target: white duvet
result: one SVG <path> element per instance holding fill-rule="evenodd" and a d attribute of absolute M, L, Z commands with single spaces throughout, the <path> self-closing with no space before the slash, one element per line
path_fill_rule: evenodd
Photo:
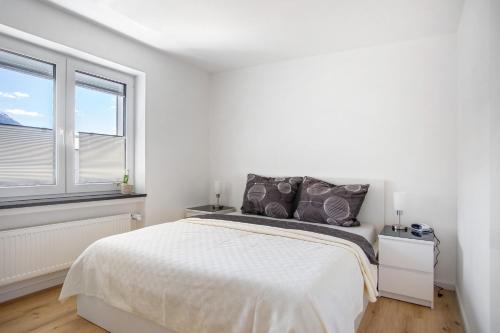
<path fill-rule="evenodd" d="M 190 218 L 175 222 L 162 224 L 102 239 L 89 246 L 73 264 L 65 280 L 60 299 L 79 294 L 97 297 L 112 306 L 150 320 L 179 333 L 202 332 L 338 332 L 343 333 L 354 332 L 355 318 L 363 309 L 363 293 L 367 295 L 370 301 L 376 301 L 376 282 L 367 258 L 357 245 L 338 238 L 304 231 L 292 230 L 227 221 Z"/>

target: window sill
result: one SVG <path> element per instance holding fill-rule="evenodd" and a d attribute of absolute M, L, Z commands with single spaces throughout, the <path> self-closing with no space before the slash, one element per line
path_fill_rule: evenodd
<path fill-rule="evenodd" d="M 24 208 L 27 207 L 56 205 L 78 203 L 86 202 L 110 200 L 125 199 L 146 197 L 148 194 L 140 193 L 134 193 L 125 195 L 118 192 L 108 193 L 98 192 L 93 192 L 89 193 L 64 194 L 45 196 L 18 197 L 4 198 L 0 198 L 0 209 Z"/>

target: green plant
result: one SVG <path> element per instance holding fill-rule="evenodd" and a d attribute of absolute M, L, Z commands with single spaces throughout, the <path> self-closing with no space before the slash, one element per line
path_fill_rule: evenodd
<path fill-rule="evenodd" d="M 125 173 L 123 177 L 122 182 L 124 184 L 128 184 L 129 179 L 128 170 L 125 170 Z"/>

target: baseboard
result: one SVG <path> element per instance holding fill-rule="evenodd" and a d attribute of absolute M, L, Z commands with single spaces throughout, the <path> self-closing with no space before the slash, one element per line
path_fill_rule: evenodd
<path fill-rule="evenodd" d="M 461 317 L 462 317 L 462 319 L 464 330 L 465 333 L 470 332 L 471 332 L 469 323 L 468 318 L 464 309 L 461 295 L 460 290 L 459 288 L 456 288 L 456 292 L 457 300 Z"/>
<path fill-rule="evenodd" d="M 63 283 L 66 276 L 68 270 L 66 269 L 48 274 L 23 281 L 21 281 L 4 286 L 0 287 L 0 303 L 42 290 L 58 285 Z"/>
<path fill-rule="evenodd" d="M 448 282 L 435 280 L 434 282 L 436 286 L 440 287 L 447 290 L 455 291 L 456 289 L 456 288 L 455 284 Z"/>

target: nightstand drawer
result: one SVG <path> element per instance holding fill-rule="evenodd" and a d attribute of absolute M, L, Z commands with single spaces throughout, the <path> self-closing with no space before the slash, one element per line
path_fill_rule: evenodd
<path fill-rule="evenodd" d="M 385 266 L 379 266 L 379 290 L 424 300 L 431 301 L 432 303 L 433 295 L 433 273 L 415 271 Z"/>
<path fill-rule="evenodd" d="M 434 244 L 431 242 L 415 242 L 393 238 L 389 239 L 385 238 L 379 238 L 379 259 L 381 265 L 408 269 L 427 272 L 433 272 L 434 268 Z"/>

